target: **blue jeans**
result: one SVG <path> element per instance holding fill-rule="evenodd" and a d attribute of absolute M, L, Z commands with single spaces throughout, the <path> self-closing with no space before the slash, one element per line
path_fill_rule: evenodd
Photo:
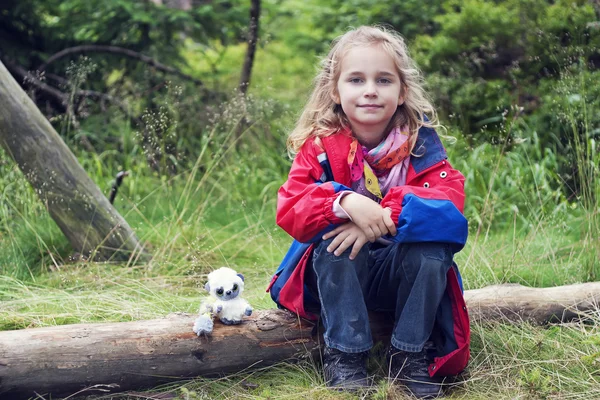
<path fill-rule="evenodd" d="M 412 352 L 420 352 L 432 333 L 440 303 L 445 294 L 447 272 L 452 264 L 452 253 L 448 245 L 440 243 L 410 243 L 383 245 L 366 243 L 354 260 L 349 260 L 350 248 L 338 257 L 326 250 L 333 239 L 318 242 L 313 253 L 313 275 L 306 278 L 309 290 L 318 294 L 322 322 L 325 330 L 324 339 L 327 346 L 341 351 L 353 353 L 367 351 L 373 346 L 368 314 L 368 310 L 394 312 L 395 323 L 391 339 L 392 345 L 401 350 Z"/>

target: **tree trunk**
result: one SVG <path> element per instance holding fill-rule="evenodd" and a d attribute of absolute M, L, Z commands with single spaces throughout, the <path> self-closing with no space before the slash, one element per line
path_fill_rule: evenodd
<path fill-rule="evenodd" d="M 247 51 L 240 80 L 239 89 L 242 94 L 246 94 L 250 81 L 258 37 L 260 13 L 260 0 L 252 0 L 251 3 L 249 28 L 247 40 L 248 44 Z"/>
<path fill-rule="evenodd" d="M 8 72 L 0 61 L 0 144 L 17 163 L 48 210 L 51 216 L 71 243 L 74 250 L 91 259 L 120 261 L 146 259 L 148 255 L 127 223 L 112 206 L 101 191 L 89 177 L 60 137 L 32 101 Z"/>
<path fill-rule="evenodd" d="M 71 394 L 96 385 L 114 385 L 100 389 L 119 391 L 146 388 L 170 381 L 198 376 L 210 376 L 236 372 L 250 368 L 267 366 L 284 360 L 305 357 L 317 357 L 321 339 L 312 334 L 313 324 L 297 318 L 289 312 L 280 310 L 267 310 L 256 312 L 238 326 L 225 326 L 216 321 L 212 337 L 198 337 L 191 331 L 195 316 L 177 314 L 161 319 L 121 323 L 83 324 L 0 332 L 0 397 L 5 399 L 47 394 L 60 395 Z M 600 282 L 543 289 L 529 288 L 518 285 L 500 285 L 464 292 L 470 312 L 477 319 L 529 319 L 538 323 L 569 318 L 595 309 L 600 299 Z M 373 314 L 371 320 L 375 341 L 389 338 L 393 320 L 383 314 Z M 83 394 L 94 393 L 92 387 Z"/>

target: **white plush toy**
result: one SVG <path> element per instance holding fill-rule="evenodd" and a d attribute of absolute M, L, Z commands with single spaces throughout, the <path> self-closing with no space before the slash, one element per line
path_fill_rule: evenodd
<path fill-rule="evenodd" d="M 252 312 L 252 308 L 247 301 L 241 298 L 241 294 L 244 288 L 244 278 L 242 274 L 238 274 L 232 268 L 222 267 L 208 274 L 208 282 L 204 285 L 211 297 L 202 302 L 200 310 L 200 316 L 194 321 L 193 330 L 198 336 L 212 334 L 213 326 L 213 316 L 217 316 L 223 324 L 230 325 L 240 324 L 244 315 L 250 316 Z"/>

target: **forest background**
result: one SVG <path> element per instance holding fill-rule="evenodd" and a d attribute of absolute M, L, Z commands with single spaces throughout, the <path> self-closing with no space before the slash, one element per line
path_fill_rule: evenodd
<path fill-rule="evenodd" d="M 159 317 L 179 311 L 196 313 L 206 272 L 227 264 L 247 276 L 247 297 L 256 308 L 274 307 L 264 288 L 292 240 L 274 224 L 276 193 L 291 165 L 284 142 L 307 98 L 317 67 L 331 40 L 353 25 L 384 23 L 403 34 L 426 78 L 427 88 L 447 129 L 445 142 L 451 163 L 465 174 L 470 237 L 466 248 L 456 256 L 467 290 L 501 282 L 540 287 L 600 280 L 600 182 L 599 178 L 600 99 L 600 5 L 597 1 L 571 0 L 393 0 L 382 2 L 363 0 L 212 0 L 5 0 L 0 3 L 0 59 L 56 128 L 91 178 L 107 195 L 118 171 L 129 171 L 114 204 L 154 255 L 145 265 L 88 262 L 76 255 L 15 163 L 0 151 L 0 330 L 10 330 L 81 322 L 126 321 Z M 600 317 L 592 314 L 587 322 L 542 326 L 488 322 L 473 324 L 472 364 L 452 398 L 600 398 Z M 157 388 L 184 398 L 352 398 L 354 396 L 326 390 L 317 366 L 309 361 L 294 365 L 286 364 L 216 380 L 201 379 Z M 242 77 L 251 29 L 249 22 L 251 3 L 260 4 L 258 39 L 250 80 Z M 402 398 L 402 393 L 382 379 L 373 398 Z M 154 63 L 106 50 L 106 46 L 124 48 L 151 58 Z M 62 50 L 84 45 L 98 47 L 52 57 Z M 382 371 L 383 366 L 373 361 L 371 369 Z M 161 69 L 156 62 L 176 70 Z"/>

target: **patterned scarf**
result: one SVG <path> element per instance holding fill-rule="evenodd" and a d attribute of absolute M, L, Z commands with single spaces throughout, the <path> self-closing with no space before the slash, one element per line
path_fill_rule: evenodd
<path fill-rule="evenodd" d="M 352 141 L 348 158 L 351 173 L 352 185 L 358 193 L 365 194 L 371 198 L 379 200 L 383 198 L 382 190 L 379 180 L 381 180 L 384 194 L 392 186 L 404 185 L 405 183 L 409 157 L 410 153 L 408 145 L 408 131 L 406 126 L 401 129 L 394 128 L 378 146 L 370 150 L 360 144 L 356 139 Z"/>

